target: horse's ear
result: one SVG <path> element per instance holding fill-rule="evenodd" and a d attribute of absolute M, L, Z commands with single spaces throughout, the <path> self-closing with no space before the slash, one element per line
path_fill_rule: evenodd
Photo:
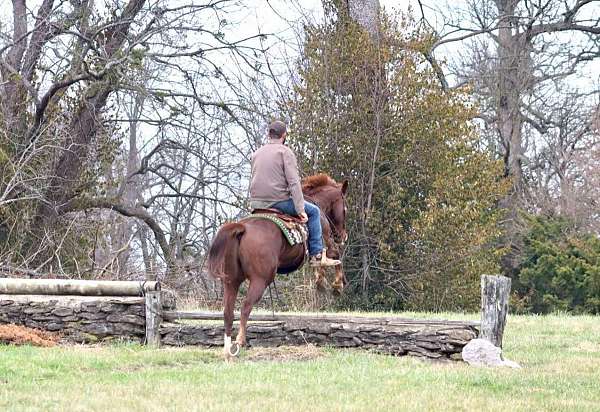
<path fill-rule="evenodd" d="M 348 188 L 348 184 L 349 184 L 348 180 L 344 180 L 341 190 L 343 195 L 345 195 L 347 192 Z"/>

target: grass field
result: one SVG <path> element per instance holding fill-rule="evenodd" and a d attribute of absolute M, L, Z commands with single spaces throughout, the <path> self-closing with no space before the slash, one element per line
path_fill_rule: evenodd
<path fill-rule="evenodd" d="M 358 351 L 311 348 L 250 349 L 234 363 L 224 363 L 220 350 L 186 348 L 153 350 L 136 345 L 118 345 L 87 347 L 77 346 L 45 348 L 0 346 L 0 411 L 46 410 L 85 411 L 199 411 L 210 410 L 245 411 L 308 411 L 449 410 L 535 411 L 539 410 L 600 411 L 600 317 L 555 315 L 551 316 L 513 316 L 509 318 L 504 343 L 506 357 L 521 364 L 520 370 L 474 368 L 461 363 L 431 363 L 408 357 L 397 358 Z M 444 318 L 465 319 L 459 315 L 448 315 Z"/>

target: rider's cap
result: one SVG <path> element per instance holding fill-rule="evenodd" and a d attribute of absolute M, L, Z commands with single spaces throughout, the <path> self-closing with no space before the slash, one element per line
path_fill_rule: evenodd
<path fill-rule="evenodd" d="M 274 120 L 269 126 L 269 136 L 275 138 L 281 138 L 286 131 L 286 124 L 283 122 L 279 120 Z"/>

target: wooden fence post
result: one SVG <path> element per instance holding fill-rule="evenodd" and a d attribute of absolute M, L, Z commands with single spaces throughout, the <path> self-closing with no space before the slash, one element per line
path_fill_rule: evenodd
<path fill-rule="evenodd" d="M 508 306 L 511 287 L 511 279 L 503 276 L 497 276 L 483 275 L 481 278 L 481 323 L 479 337 L 488 340 L 496 346 L 502 348 L 502 343 L 503 333 L 506 322 L 506 318 L 508 311 Z"/>
<path fill-rule="evenodd" d="M 145 345 L 159 347 L 160 345 L 160 327 L 162 320 L 162 303 L 160 287 L 158 287 L 158 290 L 145 292 L 145 316 L 146 320 L 145 337 Z M 146 274 L 146 281 L 156 281 L 156 274 Z"/>

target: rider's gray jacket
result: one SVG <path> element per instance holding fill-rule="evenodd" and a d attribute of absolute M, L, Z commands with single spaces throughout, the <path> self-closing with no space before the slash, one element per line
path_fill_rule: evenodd
<path fill-rule="evenodd" d="M 276 202 L 292 199 L 297 213 L 304 213 L 304 201 L 296 157 L 292 150 L 277 140 L 271 140 L 252 154 L 252 175 L 250 185 L 250 205 L 252 209 L 269 207 Z"/>

